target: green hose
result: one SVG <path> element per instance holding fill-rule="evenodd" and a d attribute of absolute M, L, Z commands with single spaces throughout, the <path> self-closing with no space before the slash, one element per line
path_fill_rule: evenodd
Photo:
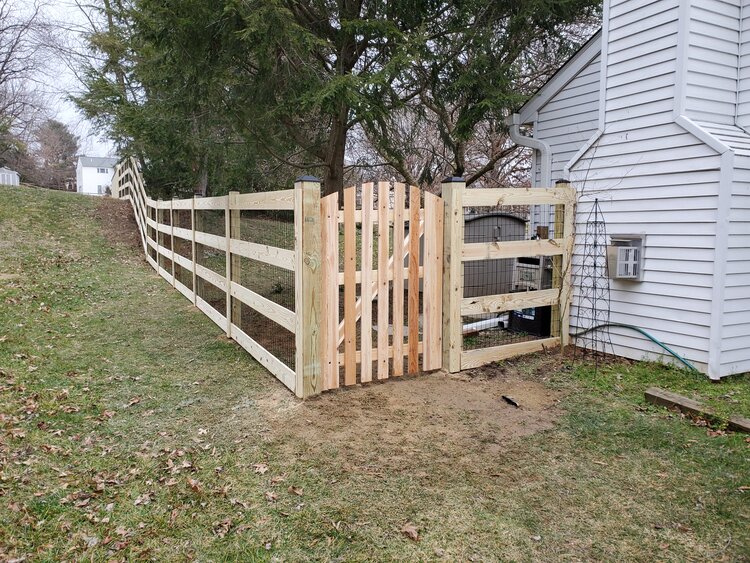
<path fill-rule="evenodd" d="M 570 335 L 573 337 L 579 337 L 590 332 L 607 327 L 616 327 L 630 329 L 635 331 L 641 334 L 659 346 L 692 371 L 699 372 L 699 370 L 687 360 L 678 354 L 666 345 L 642 329 L 636 326 L 620 323 L 606 323 L 587 329 L 575 334 Z"/>

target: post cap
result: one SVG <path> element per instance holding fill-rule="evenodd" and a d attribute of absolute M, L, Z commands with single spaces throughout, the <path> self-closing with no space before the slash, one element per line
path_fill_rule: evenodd
<path fill-rule="evenodd" d="M 466 180 L 462 177 L 447 177 L 442 180 L 442 183 L 454 183 L 463 182 Z"/>
<path fill-rule="evenodd" d="M 563 184 L 567 184 L 571 183 L 567 180 L 563 179 L 559 179 L 555 181 L 555 185 Z"/>
<path fill-rule="evenodd" d="M 314 176 L 310 175 L 303 175 L 305 176 L 301 176 L 296 179 L 295 183 L 304 182 L 313 182 L 320 183 L 321 181 L 320 179 Z"/>

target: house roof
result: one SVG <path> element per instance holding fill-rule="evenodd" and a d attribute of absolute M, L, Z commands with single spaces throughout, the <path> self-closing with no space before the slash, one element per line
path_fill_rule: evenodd
<path fill-rule="evenodd" d="M 102 167 L 107 168 L 114 167 L 118 163 L 119 159 L 115 157 L 92 157 L 83 156 L 79 157 L 80 164 L 84 167 L 95 167 L 97 168 Z"/>
<path fill-rule="evenodd" d="M 18 172 L 15 171 L 5 167 L 0 167 L 0 172 L 7 173 L 17 174 L 18 176 Z"/>
<path fill-rule="evenodd" d="M 546 83 L 518 110 L 521 125 L 531 123 L 535 120 L 537 112 L 558 93 L 592 60 L 601 53 L 602 31 L 600 28 Z"/>

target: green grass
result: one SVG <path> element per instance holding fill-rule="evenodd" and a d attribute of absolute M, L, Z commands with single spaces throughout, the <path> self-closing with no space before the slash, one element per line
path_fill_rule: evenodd
<path fill-rule="evenodd" d="M 750 415 L 750 381 L 746 375 L 716 384 L 693 374 L 648 363 L 611 363 L 598 369 L 543 355 L 520 359 L 470 374 L 470 382 L 453 382 L 466 392 L 440 398 L 441 379 L 426 388 L 416 379 L 345 391 L 301 404 L 147 266 L 136 250 L 103 239 L 94 198 L 41 190 L 0 188 L 0 520 L 0 560 L 24 557 L 38 561 L 134 559 L 225 561 L 230 560 L 618 560 L 747 560 L 750 555 L 750 490 L 750 442 L 740 434 L 713 432 L 671 412 L 645 404 L 642 391 L 652 384 L 702 399 L 721 412 Z M 556 397 L 557 407 L 532 414 L 555 422 L 523 437 L 494 440 L 507 429 L 501 415 L 489 421 L 458 401 L 483 400 L 500 388 L 503 377 L 517 378 Z M 400 530 L 409 521 L 419 529 L 419 542 L 408 539 Z"/>

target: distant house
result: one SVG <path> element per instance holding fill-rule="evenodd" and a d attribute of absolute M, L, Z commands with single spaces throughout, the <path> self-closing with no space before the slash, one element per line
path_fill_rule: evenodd
<path fill-rule="evenodd" d="M 14 171 L 7 168 L 0 167 L 0 185 L 16 186 L 20 186 L 20 178 L 18 173 Z"/>
<path fill-rule="evenodd" d="M 118 158 L 104 157 L 93 157 L 81 156 L 78 160 L 76 168 L 76 180 L 77 192 L 94 195 L 102 195 L 106 194 L 110 186 L 114 171 L 114 167 L 118 161 Z"/>
<path fill-rule="evenodd" d="M 676 351 L 714 379 L 750 370 L 750 0 L 604 0 L 603 28 L 513 116 L 515 142 L 534 148 L 534 186 L 546 186 L 558 179 L 568 179 L 579 191 L 577 262 L 581 264 L 582 232 L 594 198 L 598 198 L 612 244 L 629 244 L 636 239 L 640 247 L 640 271 L 630 279 L 611 279 L 610 322 L 621 324 L 609 330 L 615 353 L 629 358 L 661 358 L 661 349 L 626 325 L 640 327 Z M 532 128 L 531 139 L 521 136 L 521 124 Z M 576 320 L 575 289 L 571 322 Z"/>

